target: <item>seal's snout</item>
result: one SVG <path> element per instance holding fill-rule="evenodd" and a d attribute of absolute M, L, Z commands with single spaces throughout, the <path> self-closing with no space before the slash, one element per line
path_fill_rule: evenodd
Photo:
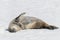
<path fill-rule="evenodd" d="M 13 30 L 9 30 L 9 32 L 16 32 L 14 29 Z"/>
<path fill-rule="evenodd" d="M 14 30 L 16 29 L 7 29 L 8 31 L 12 33 L 17 31 Z"/>

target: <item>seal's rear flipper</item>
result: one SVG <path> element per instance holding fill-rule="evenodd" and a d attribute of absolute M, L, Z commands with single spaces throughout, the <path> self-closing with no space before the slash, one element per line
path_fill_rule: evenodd
<path fill-rule="evenodd" d="M 48 25 L 50 26 L 46 28 L 50 30 L 58 29 L 59 28 L 51 25 Z"/>

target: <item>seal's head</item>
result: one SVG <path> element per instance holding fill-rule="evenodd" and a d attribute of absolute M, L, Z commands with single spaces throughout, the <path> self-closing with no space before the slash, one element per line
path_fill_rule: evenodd
<path fill-rule="evenodd" d="M 8 29 L 9 32 L 16 32 L 20 30 L 22 30 L 22 28 L 20 26 L 16 25 L 12 24 L 14 25 L 11 25 Z"/>
<path fill-rule="evenodd" d="M 26 13 L 24 12 L 22 13 L 17 17 L 10 22 L 8 29 L 9 32 L 16 32 L 22 29 L 24 29 L 24 27 L 20 21 L 19 23 L 20 19 L 19 18 Z"/>

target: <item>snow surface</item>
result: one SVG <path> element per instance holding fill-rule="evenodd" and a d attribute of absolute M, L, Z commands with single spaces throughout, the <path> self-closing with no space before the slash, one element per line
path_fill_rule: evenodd
<path fill-rule="evenodd" d="M 58 26 L 56 27 L 60 27 L 60 0 L 0 0 L 0 40 L 60 40 L 60 29 L 53 30 L 41 29 L 36 30 L 38 29 L 32 30 L 34 29 L 30 30 L 32 29 L 22 30 L 15 33 L 10 33 L 7 31 L 5 30 L 8 28 L 9 22 L 20 14 L 20 13 L 24 12 L 28 13 L 25 15 L 33 16 L 41 19 L 48 23 L 48 24 Z"/>

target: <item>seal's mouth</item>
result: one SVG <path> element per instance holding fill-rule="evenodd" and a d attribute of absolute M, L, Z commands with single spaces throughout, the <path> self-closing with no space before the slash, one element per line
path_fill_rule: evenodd
<path fill-rule="evenodd" d="M 16 32 L 16 30 L 14 29 L 5 29 L 8 31 L 12 33 Z"/>

